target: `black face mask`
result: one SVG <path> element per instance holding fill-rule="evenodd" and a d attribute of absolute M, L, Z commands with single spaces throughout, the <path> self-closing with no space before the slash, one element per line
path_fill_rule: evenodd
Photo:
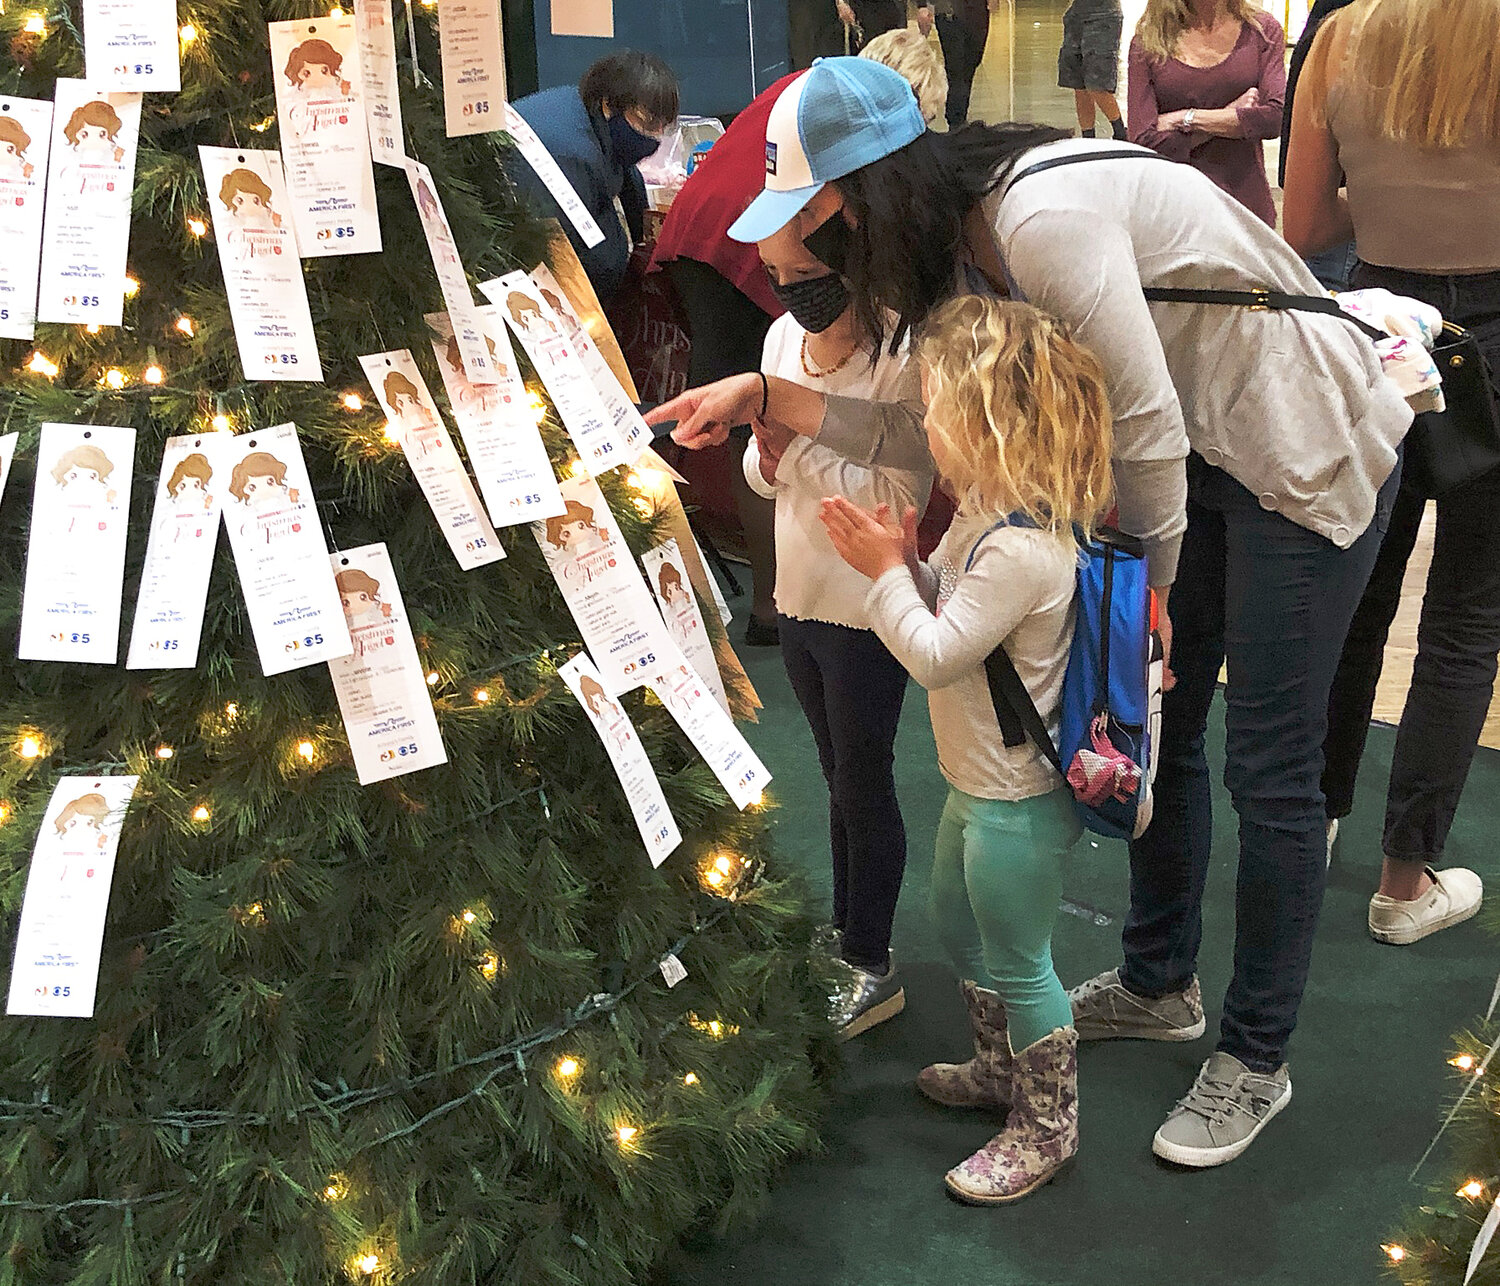
<path fill-rule="evenodd" d="M 612 149 L 616 158 L 627 168 L 638 164 L 656 151 L 661 141 L 636 129 L 628 122 L 623 113 L 617 113 L 608 118 L 607 125 Z"/>
<path fill-rule="evenodd" d="M 828 330 L 843 314 L 850 304 L 850 293 L 842 278 L 835 273 L 812 279 L 796 281 L 783 285 L 771 281 L 771 287 L 778 300 L 805 331 L 815 334 Z"/>
<path fill-rule="evenodd" d="M 852 230 L 840 209 L 835 211 L 817 228 L 803 239 L 804 246 L 813 256 L 826 265 L 837 275 L 843 275 L 846 269 L 852 240 Z"/>

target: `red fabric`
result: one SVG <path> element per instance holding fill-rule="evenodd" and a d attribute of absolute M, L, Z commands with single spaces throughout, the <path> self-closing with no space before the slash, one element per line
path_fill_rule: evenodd
<path fill-rule="evenodd" d="M 785 312 L 772 291 L 756 247 L 729 240 L 726 231 L 764 187 L 766 128 L 773 103 L 799 72 L 782 78 L 760 94 L 734 119 L 727 130 L 701 159 L 672 204 L 659 237 L 648 272 L 678 258 L 689 258 L 712 267 L 774 319 Z"/>

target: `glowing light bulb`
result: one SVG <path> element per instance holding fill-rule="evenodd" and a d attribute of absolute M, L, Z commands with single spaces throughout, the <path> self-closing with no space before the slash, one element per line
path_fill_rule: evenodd
<path fill-rule="evenodd" d="M 86 333 L 90 335 L 98 335 L 102 333 L 102 326 L 98 323 L 89 323 L 85 328 Z"/>
<path fill-rule="evenodd" d="M 706 873 L 705 878 L 708 884 L 716 888 L 722 885 L 724 881 L 724 877 L 723 873 L 716 869 L 711 869 Z"/>
<path fill-rule="evenodd" d="M 239 710 L 238 704 L 234 702 L 230 702 L 225 704 L 225 715 L 227 719 L 232 721 L 237 717 Z"/>
<path fill-rule="evenodd" d="M 645 481 L 636 470 L 632 469 L 626 472 L 624 476 L 625 485 L 631 489 L 639 492 L 647 490 Z"/>
<path fill-rule="evenodd" d="M 440 681 L 440 674 L 435 670 L 429 672 L 425 675 L 427 686 L 436 686 Z"/>
<path fill-rule="evenodd" d="M 343 1175 L 333 1175 L 329 1180 L 323 1191 L 323 1195 L 329 1202 L 343 1200 L 348 1194 L 348 1183 Z"/>
<path fill-rule="evenodd" d="M 157 758 L 164 761 L 172 759 L 175 755 L 175 751 L 173 747 L 167 744 L 162 744 L 157 747 L 154 753 Z"/>
<path fill-rule="evenodd" d="M 489 690 L 481 688 L 474 691 L 473 696 L 476 703 L 483 704 L 488 703 L 491 698 Z"/>
<path fill-rule="evenodd" d="M 529 406 L 533 414 L 535 423 L 539 425 L 545 420 L 548 410 L 548 403 L 539 393 L 532 391 L 529 397 Z"/>
<path fill-rule="evenodd" d="M 341 398 L 341 405 L 347 412 L 356 413 L 362 410 L 364 405 L 362 398 L 359 394 L 351 391 L 343 394 Z"/>
<path fill-rule="evenodd" d="M 384 427 L 382 433 L 382 438 L 385 443 L 392 446 L 397 446 L 400 442 L 399 433 L 391 423 L 387 422 Z"/>
<path fill-rule="evenodd" d="M 190 338 L 194 336 L 196 332 L 196 326 L 194 320 L 186 314 L 178 318 L 175 324 L 175 329 L 182 334 Z"/>
<path fill-rule="evenodd" d="M 707 1029 L 710 1035 L 715 1039 L 722 1039 L 725 1030 L 724 1025 L 718 1018 L 710 1021 L 707 1025 Z"/>
<path fill-rule="evenodd" d="M 688 1072 L 683 1078 L 684 1085 L 690 1087 L 695 1086 L 699 1084 L 699 1078 L 694 1072 Z"/>
<path fill-rule="evenodd" d="M 35 760 L 41 756 L 43 748 L 41 738 L 35 734 L 22 734 L 18 750 L 19 757 L 25 760 Z"/>
<path fill-rule="evenodd" d="M 45 20 L 41 13 L 33 12 L 28 15 L 22 29 L 28 34 L 39 35 L 45 35 L 47 31 Z"/>
<path fill-rule="evenodd" d="M 208 224 L 203 219 L 196 217 L 189 217 L 187 220 L 187 227 L 190 233 L 196 238 L 201 238 L 205 236 L 208 230 Z"/>
<path fill-rule="evenodd" d="M 581 1064 L 577 1059 L 571 1056 L 564 1056 L 558 1060 L 554 1067 L 554 1073 L 559 1080 L 570 1080 L 576 1077 L 581 1071 Z"/>
<path fill-rule="evenodd" d="M 465 925 L 471 925 L 475 923 L 477 916 L 475 912 L 471 909 L 466 908 L 462 913 L 461 918 Z"/>
<path fill-rule="evenodd" d="M 1388 1257 L 1394 1263 L 1398 1263 L 1405 1259 L 1407 1253 L 1404 1247 L 1398 1244 L 1384 1244 L 1381 1248 Z"/>
<path fill-rule="evenodd" d="M 344 15 L 344 11 L 340 6 L 335 6 L 330 9 L 328 17 L 333 18 L 342 18 Z"/>
<path fill-rule="evenodd" d="M 1482 1182 L 1476 1179 L 1471 1179 L 1458 1189 L 1456 1195 L 1472 1199 L 1479 1199 L 1484 1194 L 1484 1186 Z"/>
<path fill-rule="evenodd" d="M 124 295 L 128 298 L 134 298 L 140 293 L 140 284 L 138 280 L 130 276 L 127 276 L 124 285 Z"/>
<path fill-rule="evenodd" d="M 500 971 L 501 963 L 500 958 L 494 952 L 487 952 L 480 959 L 480 971 L 487 980 L 493 980 Z"/>
<path fill-rule="evenodd" d="M 222 433 L 231 431 L 232 427 L 232 422 L 228 416 L 221 413 L 213 416 L 209 422 L 213 431 Z"/>
<path fill-rule="evenodd" d="M 251 125 L 250 128 L 253 132 L 265 133 L 275 122 L 275 116 L 268 116 L 260 121 Z"/>
<path fill-rule="evenodd" d="M 127 374 L 118 368 L 112 367 L 104 372 L 102 383 L 111 390 L 118 391 L 124 388 L 129 383 Z"/>
<path fill-rule="evenodd" d="M 49 378 L 54 378 L 59 372 L 59 366 L 44 355 L 40 350 L 35 350 L 26 366 L 28 370 Z"/>
<path fill-rule="evenodd" d="M 200 804 L 194 808 L 191 815 L 193 820 L 201 824 L 208 822 L 211 818 L 211 811 L 205 804 Z"/>
<path fill-rule="evenodd" d="M 143 373 L 143 380 L 147 383 L 153 385 L 160 385 L 164 382 L 165 374 L 162 368 L 158 365 L 153 364 L 147 367 Z"/>
<path fill-rule="evenodd" d="M 316 752 L 314 745 L 310 740 L 304 740 L 299 742 L 296 748 L 296 754 L 306 762 L 310 763 L 314 760 Z"/>
<path fill-rule="evenodd" d="M 379 1271 L 381 1264 L 380 1257 L 372 1252 L 358 1257 L 355 1261 L 356 1266 L 361 1273 L 367 1276 L 372 1276 Z"/>
<path fill-rule="evenodd" d="M 722 854 L 715 859 L 714 866 L 716 870 L 726 875 L 731 872 L 733 865 L 732 859 Z"/>
<path fill-rule="evenodd" d="M 570 462 L 568 469 L 569 476 L 573 478 L 580 478 L 587 477 L 589 472 L 586 464 L 580 459 L 575 459 Z"/>
<path fill-rule="evenodd" d="M 639 1128 L 625 1123 L 616 1128 L 615 1133 L 617 1139 L 622 1148 L 631 1146 L 639 1134 Z"/>
<path fill-rule="evenodd" d="M 1466 1072 L 1475 1071 L 1477 1064 L 1475 1059 L 1471 1054 L 1465 1053 L 1448 1060 L 1449 1065 Z"/>
<path fill-rule="evenodd" d="M 190 23 L 186 23 L 181 26 L 179 30 L 179 36 L 180 42 L 184 45 L 192 44 L 197 39 L 198 33 L 194 25 Z"/>

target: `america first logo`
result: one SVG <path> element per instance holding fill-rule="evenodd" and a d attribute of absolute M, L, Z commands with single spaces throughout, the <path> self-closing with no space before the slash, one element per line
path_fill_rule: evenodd
<path fill-rule="evenodd" d="M 776 176 L 777 170 L 777 143 L 768 141 L 766 145 L 766 171 L 768 175 Z"/>

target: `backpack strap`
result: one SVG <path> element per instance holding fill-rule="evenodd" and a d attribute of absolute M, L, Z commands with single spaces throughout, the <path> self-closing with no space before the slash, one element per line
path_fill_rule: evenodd
<path fill-rule="evenodd" d="M 1016 183 L 1027 177 L 1062 166 L 1091 161 L 1117 159 L 1170 160 L 1161 154 L 1144 148 L 1133 147 L 1129 149 L 1114 148 L 1091 150 L 1051 157 L 1036 162 L 1011 176 L 1005 183 L 1001 193 L 1002 199 Z"/>
<path fill-rule="evenodd" d="M 1029 736 L 1061 775 L 1065 776 L 1059 754 L 1042 718 L 1002 643 L 987 656 L 984 664 L 993 707 L 1001 731 L 1003 743 L 1009 750 L 1022 746 Z M 971 568 L 981 544 L 993 532 L 1007 526 L 1036 528 L 1036 524 L 1024 514 L 1015 513 L 991 526 L 976 539 L 965 562 L 965 572 Z"/>

